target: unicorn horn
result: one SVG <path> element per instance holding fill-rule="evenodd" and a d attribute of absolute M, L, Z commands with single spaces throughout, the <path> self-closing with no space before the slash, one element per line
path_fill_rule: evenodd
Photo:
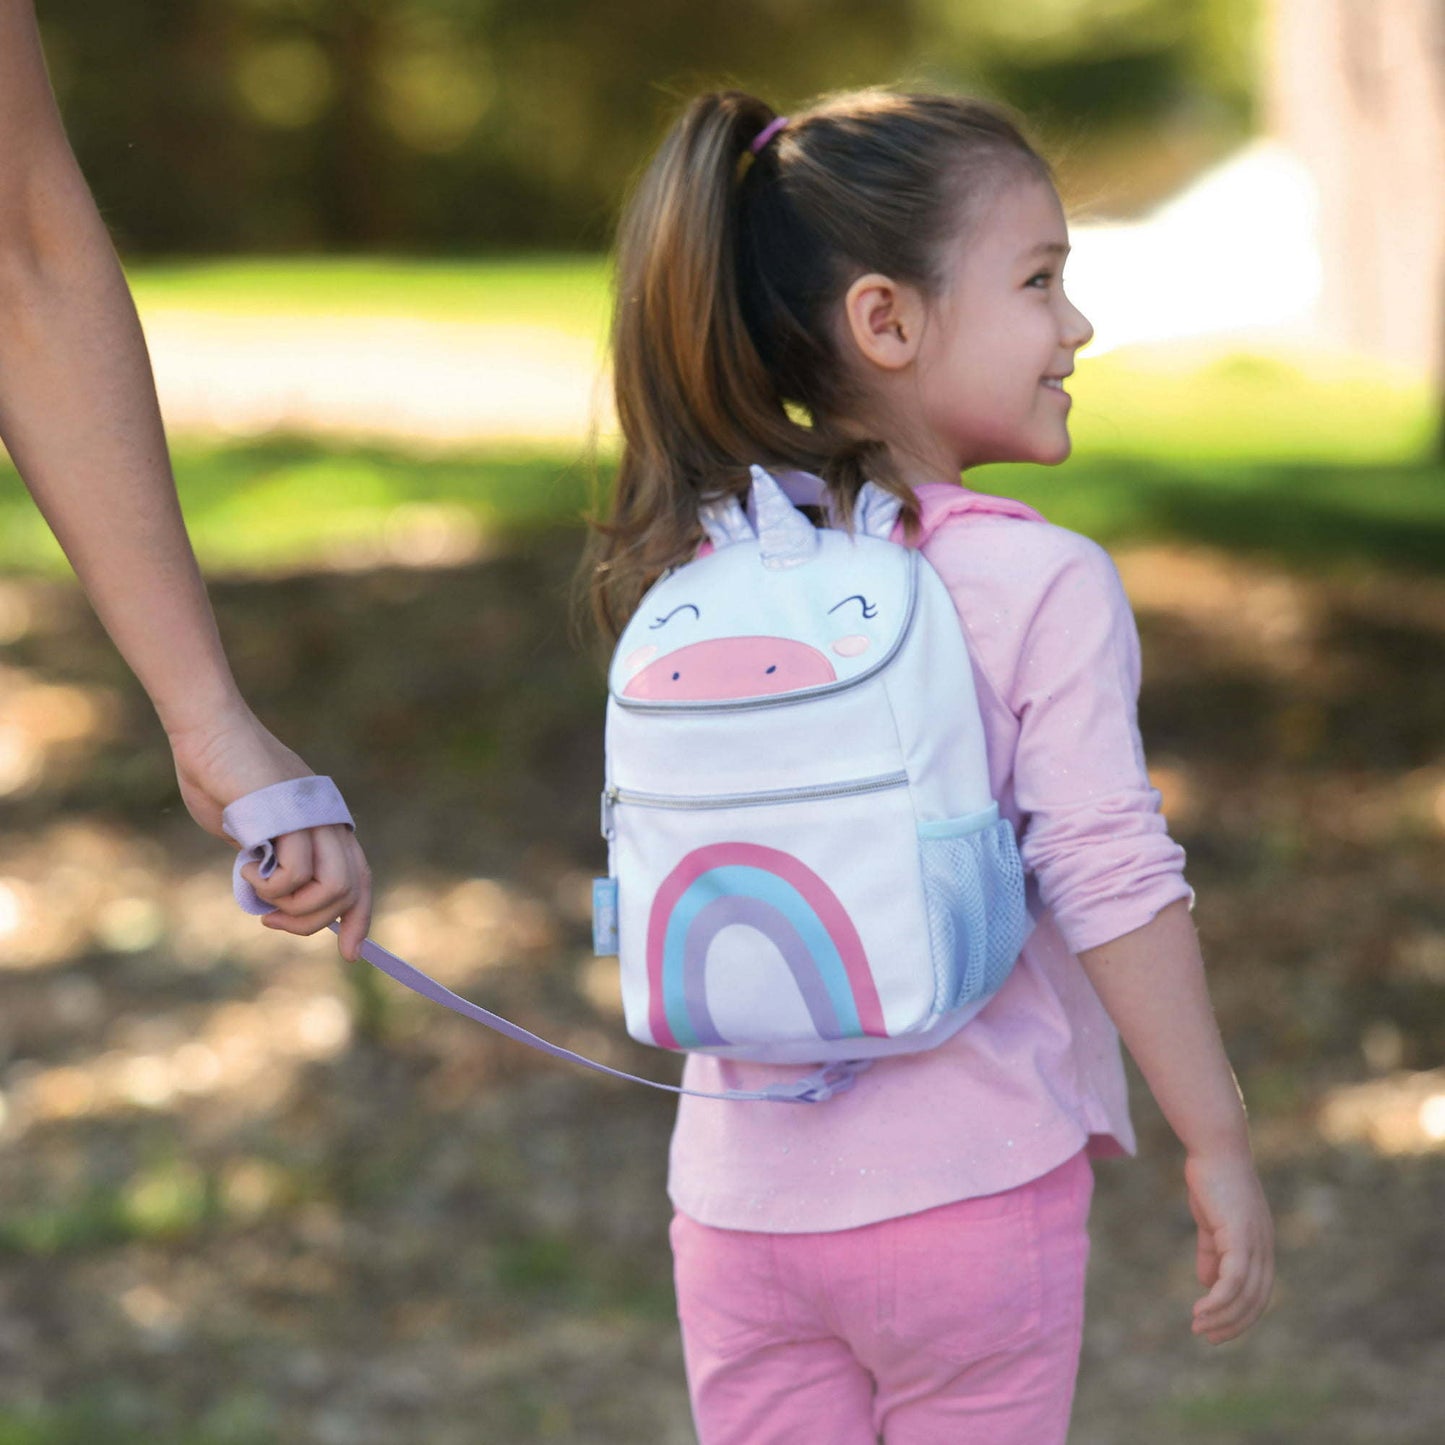
<path fill-rule="evenodd" d="M 762 467 L 754 464 L 750 470 L 761 558 L 764 566 L 773 569 L 795 566 L 811 559 L 817 550 L 819 541 L 816 528 L 795 506 L 773 477 Z"/>

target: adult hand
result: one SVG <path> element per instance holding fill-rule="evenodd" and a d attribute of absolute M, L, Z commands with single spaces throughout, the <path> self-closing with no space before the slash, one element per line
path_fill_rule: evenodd
<path fill-rule="evenodd" d="M 1196 1267 L 1198 1280 L 1210 1293 L 1195 1304 L 1193 1330 L 1217 1345 L 1242 1334 L 1260 1318 L 1269 1302 L 1274 1278 L 1274 1229 L 1269 1207 L 1248 1150 L 1211 1154 L 1193 1153 L 1186 1158 L 1185 1173 L 1190 1207 L 1198 1228 Z"/>
<path fill-rule="evenodd" d="M 261 879 L 257 863 L 246 864 L 241 874 L 276 911 L 262 916 L 264 926 L 300 935 L 312 935 L 340 917 L 339 946 L 343 957 L 354 962 L 371 922 L 372 888 L 370 869 L 353 831 L 343 825 L 328 825 L 284 834 L 276 841 L 277 866 L 268 879 Z M 182 798 L 193 819 L 206 831 L 223 838 L 222 809 L 237 798 L 272 784 L 315 773 L 298 755 L 278 741 L 243 704 L 239 703 L 201 723 L 168 731 Z"/>

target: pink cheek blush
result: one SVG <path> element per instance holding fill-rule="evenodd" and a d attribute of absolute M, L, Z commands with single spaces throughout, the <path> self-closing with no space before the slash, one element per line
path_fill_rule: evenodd
<path fill-rule="evenodd" d="M 844 657 L 855 657 L 866 651 L 870 645 L 870 640 L 867 636 L 859 634 L 842 637 L 831 644 L 833 652 Z"/>
<path fill-rule="evenodd" d="M 650 644 L 636 649 L 626 658 L 625 667 L 630 675 L 640 670 L 658 654 L 659 650 L 658 646 Z"/>

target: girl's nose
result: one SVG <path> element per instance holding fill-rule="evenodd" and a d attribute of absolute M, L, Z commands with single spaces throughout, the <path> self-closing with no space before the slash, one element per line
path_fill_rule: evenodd
<path fill-rule="evenodd" d="M 1069 346 L 1076 350 L 1086 345 L 1094 337 L 1094 329 L 1086 316 L 1071 303 L 1067 303 L 1069 315 L 1067 333 Z"/>

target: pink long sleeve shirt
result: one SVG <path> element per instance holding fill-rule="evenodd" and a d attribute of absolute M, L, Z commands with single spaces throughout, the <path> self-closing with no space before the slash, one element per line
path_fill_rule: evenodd
<path fill-rule="evenodd" d="M 949 589 L 968 641 L 995 797 L 1019 837 L 1033 929 L 1008 980 L 980 1014 L 934 1051 L 879 1059 L 848 1091 L 818 1106 L 681 1099 L 671 1146 L 668 1192 L 677 1210 L 719 1228 L 789 1233 L 840 1230 L 1011 1188 L 1049 1172 L 1083 1147 L 1092 1158 L 1136 1153 L 1119 1036 L 1075 954 L 1140 928 L 1172 900 L 1195 897 L 1183 876 L 1184 850 L 1170 838 L 1149 776 L 1136 720 L 1141 655 L 1134 618 L 1112 558 L 1092 539 L 1045 521 L 976 513 L 946 520 L 922 546 Z M 694 1090 L 753 1089 L 807 1070 L 688 1055 L 683 1083 Z M 978 494 L 946 483 L 917 487 L 927 525 Z"/>

